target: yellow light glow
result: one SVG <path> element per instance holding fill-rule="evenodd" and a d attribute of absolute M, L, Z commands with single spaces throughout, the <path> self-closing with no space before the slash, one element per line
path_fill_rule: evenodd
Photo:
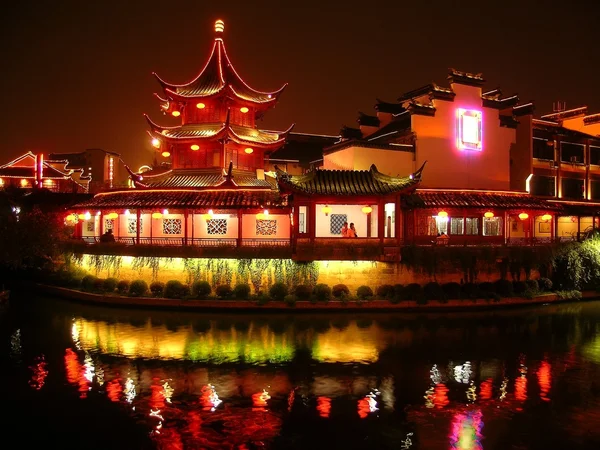
<path fill-rule="evenodd" d="M 167 215 L 169 214 L 169 210 L 167 209 L 163 209 L 162 213 L 164 214 L 162 215 Z"/>
<path fill-rule="evenodd" d="M 86 211 L 84 215 L 84 219 L 86 220 L 90 220 L 91 218 L 91 213 L 88 211 Z"/>
<path fill-rule="evenodd" d="M 269 211 L 265 209 L 263 212 L 257 214 L 256 217 L 259 220 L 263 220 L 267 219 L 269 215 Z"/>
<path fill-rule="evenodd" d="M 85 218 L 85 214 L 82 213 L 78 215 L 78 219 L 80 220 L 84 220 Z"/>
<path fill-rule="evenodd" d="M 128 216 L 130 215 L 130 210 L 128 209 L 127 208 L 124 212 L 125 215 Z"/>
<path fill-rule="evenodd" d="M 253 153 L 253 149 L 249 147 L 248 148 L 244 148 L 246 149 L 244 150 L 246 154 L 251 154 Z"/>
<path fill-rule="evenodd" d="M 199 150 L 200 147 L 196 144 L 191 145 L 190 147 L 192 151 L 196 151 Z"/>
<path fill-rule="evenodd" d="M 372 207 L 368 206 L 366 206 L 362 208 L 362 212 L 366 214 L 370 214 L 372 211 Z"/>
<path fill-rule="evenodd" d="M 114 212 L 110 213 L 106 216 L 109 219 L 114 219 L 118 218 L 118 213 Z"/>
<path fill-rule="evenodd" d="M 152 142 L 153 147 L 158 148 L 160 148 L 160 140 L 156 138 L 154 138 L 153 137 Z"/>
<path fill-rule="evenodd" d="M 332 209 L 330 206 L 326 205 L 323 207 L 322 208 L 322 212 L 327 216 L 331 213 Z"/>
<path fill-rule="evenodd" d="M 246 107 L 241 107 L 240 110 L 240 112 L 245 114 L 246 113 L 250 110 Z"/>
<path fill-rule="evenodd" d="M 518 215 L 519 219 L 524 220 L 528 219 L 529 217 L 529 215 L 527 213 L 523 212 Z"/>
<path fill-rule="evenodd" d="M 549 221 L 553 218 L 552 217 L 550 214 L 546 214 L 541 217 L 541 219 L 544 221 Z"/>
<path fill-rule="evenodd" d="M 203 215 L 205 220 L 209 220 L 212 219 L 214 214 L 212 209 L 209 209 L 207 213 Z"/>
<path fill-rule="evenodd" d="M 26 179 L 21 179 L 20 181 L 20 185 L 23 187 L 27 186 L 28 182 Z"/>
<path fill-rule="evenodd" d="M 0 186 L 3 186 L 4 185 L 4 181 L 1 177 L 0 179 Z"/>
<path fill-rule="evenodd" d="M 176 110 L 172 112 L 172 116 L 175 117 L 179 117 L 181 113 L 179 113 L 181 112 Z"/>
<path fill-rule="evenodd" d="M 485 219 L 486 218 L 492 218 L 494 217 L 494 213 L 490 211 L 486 212 L 484 214 Z"/>
<path fill-rule="evenodd" d="M 78 220 L 78 216 L 75 214 L 70 214 L 66 216 L 65 221 L 67 222 L 76 223 Z"/>
<path fill-rule="evenodd" d="M 446 218 L 448 217 L 448 213 L 446 211 L 442 210 L 443 211 L 439 211 L 437 216 L 440 218 Z"/>
<path fill-rule="evenodd" d="M 197 103 L 196 106 L 199 109 L 203 109 L 207 106 L 204 103 L 200 102 L 201 103 Z"/>
<path fill-rule="evenodd" d="M 163 151 L 161 155 L 166 158 L 167 157 L 171 156 L 170 155 L 170 152 L 166 151 Z"/>
<path fill-rule="evenodd" d="M 163 217 L 163 214 L 159 212 L 154 212 L 156 213 L 152 213 L 152 218 L 155 219 L 159 219 Z"/>
<path fill-rule="evenodd" d="M 224 21 L 219 19 L 215 23 L 215 32 L 220 33 L 222 33 L 224 30 Z"/>

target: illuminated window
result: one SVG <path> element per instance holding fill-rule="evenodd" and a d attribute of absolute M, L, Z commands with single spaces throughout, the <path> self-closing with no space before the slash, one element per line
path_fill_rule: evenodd
<path fill-rule="evenodd" d="M 163 227 L 163 234 L 167 235 L 168 234 L 181 234 L 182 232 L 182 223 L 181 219 L 163 219 L 162 223 Z"/>
<path fill-rule="evenodd" d="M 109 219 L 105 218 L 104 226 L 104 230 L 106 231 L 110 230 L 114 230 L 114 219 Z"/>
<path fill-rule="evenodd" d="M 207 235 L 227 235 L 227 219 L 209 219 L 206 221 L 207 227 Z"/>
<path fill-rule="evenodd" d="M 305 206 L 299 206 L 299 233 L 307 233 L 307 207 Z"/>
<path fill-rule="evenodd" d="M 451 218 L 450 221 L 450 234 L 455 235 L 460 235 L 464 234 L 464 219 L 462 218 Z"/>
<path fill-rule="evenodd" d="M 130 234 L 136 234 L 137 232 L 137 218 L 135 217 L 131 218 L 131 217 L 127 219 L 127 233 Z M 143 226 L 142 217 L 141 219 L 140 217 L 140 230 Z"/>
<path fill-rule="evenodd" d="M 277 233 L 277 220 L 273 220 L 257 219 L 256 222 L 256 235 L 261 236 L 275 236 Z"/>
<path fill-rule="evenodd" d="M 482 151 L 482 111 L 468 110 L 459 108 L 457 111 L 458 122 L 457 123 L 457 145 L 460 150 L 473 150 Z"/>
<path fill-rule="evenodd" d="M 471 235 L 478 235 L 479 233 L 479 218 L 466 218 L 466 233 L 464 234 Z"/>
<path fill-rule="evenodd" d="M 503 234 L 502 230 L 503 222 L 502 218 L 498 217 L 491 218 L 483 218 L 483 236 L 500 236 Z"/>

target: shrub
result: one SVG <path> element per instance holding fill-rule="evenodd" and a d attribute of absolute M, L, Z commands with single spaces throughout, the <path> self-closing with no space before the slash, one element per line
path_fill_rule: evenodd
<path fill-rule="evenodd" d="M 561 299 L 579 299 L 582 297 L 582 293 L 580 291 L 576 290 L 565 290 L 561 291 L 556 291 L 557 296 Z"/>
<path fill-rule="evenodd" d="M 81 285 L 83 290 L 86 291 L 90 292 L 94 290 L 96 286 L 97 277 L 93 275 L 87 275 L 83 277 Z"/>
<path fill-rule="evenodd" d="M 534 298 L 537 291 L 535 291 L 531 289 L 527 289 L 526 291 L 521 294 L 521 297 L 527 299 L 532 299 Z"/>
<path fill-rule="evenodd" d="M 315 296 L 317 301 L 322 301 L 326 302 L 330 300 L 331 296 L 331 288 L 326 284 L 320 283 L 315 286 L 314 291 Z"/>
<path fill-rule="evenodd" d="M 416 303 L 419 305 L 424 305 L 428 304 L 428 300 L 422 296 L 416 300 Z"/>
<path fill-rule="evenodd" d="M 264 305 L 268 303 L 270 299 L 268 295 L 263 294 L 265 293 L 259 293 L 257 297 L 257 304 L 260 305 Z"/>
<path fill-rule="evenodd" d="M 453 282 L 449 282 L 447 283 L 446 283 L 441 286 L 444 293 L 448 299 L 459 299 L 463 297 L 462 293 L 461 286 L 459 283 Z"/>
<path fill-rule="evenodd" d="M 552 281 L 548 278 L 540 278 L 537 280 L 538 284 L 538 290 L 544 292 L 553 290 L 552 289 L 553 285 Z"/>
<path fill-rule="evenodd" d="M 183 284 L 178 280 L 169 280 L 166 284 L 164 289 L 163 294 L 165 298 L 177 299 L 182 298 L 185 293 L 185 289 Z"/>
<path fill-rule="evenodd" d="M 311 287 L 307 285 L 299 285 L 295 287 L 294 293 L 298 300 L 308 300 L 310 297 L 313 291 Z"/>
<path fill-rule="evenodd" d="M 394 297 L 396 297 L 400 300 L 405 299 L 403 298 L 404 292 L 405 287 L 401 284 L 395 284 L 394 287 Z"/>
<path fill-rule="evenodd" d="M 514 295 L 513 284 L 510 280 L 504 279 L 499 279 L 494 284 L 494 289 L 496 293 L 503 297 L 511 297 Z"/>
<path fill-rule="evenodd" d="M 231 286 L 228 284 L 223 284 L 216 287 L 215 292 L 218 298 L 225 299 L 231 298 L 231 297 L 233 293 Z"/>
<path fill-rule="evenodd" d="M 270 287 L 269 292 L 270 297 L 277 301 L 283 301 L 286 295 L 288 295 L 288 289 L 287 285 L 281 282 L 276 282 Z"/>
<path fill-rule="evenodd" d="M 109 293 L 114 293 L 116 289 L 119 282 L 119 280 L 115 278 L 111 277 L 104 280 L 103 287 L 103 291 Z"/>
<path fill-rule="evenodd" d="M 131 283 L 131 284 L 129 288 L 129 295 L 133 297 L 139 297 L 145 295 L 148 291 L 148 286 L 145 280 L 136 280 Z"/>
<path fill-rule="evenodd" d="M 515 294 L 520 295 L 524 293 L 527 289 L 527 284 L 523 281 L 514 281 L 513 283 L 513 287 Z"/>
<path fill-rule="evenodd" d="M 418 302 L 424 298 L 423 288 L 419 284 L 415 283 L 410 283 L 405 287 L 404 292 L 404 299 L 409 300 L 417 301 Z"/>
<path fill-rule="evenodd" d="M 342 284 L 335 284 L 332 289 L 332 293 L 333 297 L 337 298 L 341 298 L 345 296 L 349 296 L 350 294 L 349 288 L 346 285 Z"/>
<path fill-rule="evenodd" d="M 96 278 L 94 285 L 94 291 L 99 292 L 103 292 L 104 290 L 104 285 L 105 279 Z"/>
<path fill-rule="evenodd" d="M 498 293 L 494 292 L 492 292 L 491 294 L 490 292 L 490 297 L 493 302 L 500 302 L 501 298 L 501 297 Z"/>
<path fill-rule="evenodd" d="M 446 300 L 445 294 L 440 285 L 436 282 L 428 282 L 423 288 L 423 294 L 425 299 L 430 300 Z"/>
<path fill-rule="evenodd" d="M 251 289 L 250 285 L 246 283 L 239 283 L 237 284 L 236 284 L 233 290 L 233 296 L 237 299 L 242 300 L 246 300 L 250 297 Z"/>
<path fill-rule="evenodd" d="M 489 282 L 483 282 L 478 284 L 478 287 L 480 291 L 487 292 L 487 293 L 492 292 L 494 291 L 494 287 L 493 283 Z"/>
<path fill-rule="evenodd" d="M 297 296 L 289 294 L 291 295 L 287 295 L 284 297 L 284 301 L 286 304 L 287 305 L 291 307 L 294 307 L 296 303 L 296 297 Z"/>
<path fill-rule="evenodd" d="M 464 298 L 474 299 L 480 296 L 480 291 L 477 285 L 473 283 L 466 283 L 461 286 L 461 290 Z"/>
<path fill-rule="evenodd" d="M 525 282 L 527 286 L 527 290 L 533 291 L 534 292 L 538 291 L 539 287 L 537 280 L 533 280 L 529 279 L 531 280 L 526 280 Z"/>
<path fill-rule="evenodd" d="M 206 281 L 197 281 L 192 284 L 192 296 L 196 298 L 204 299 L 208 297 L 211 292 L 211 288 L 210 284 Z M 168 287 L 168 282 L 167 285 Z"/>
<path fill-rule="evenodd" d="M 361 286 L 357 289 L 357 297 L 361 300 L 368 300 L 372 298 L 373 296 L 373 290 L 368 286 L 363 286 L 365 285 Z"/>
<path fill-rule="evenodd" d="M 157 297 L 161 297 L 163 294 L 165 288 L 165 284 L 163 282 L 155 281 L 150 284 L 149 289 L 153 296 Z"/>
<path fill-rule="evenodd" d="M 395 293 L 395 287 L 391 285 L 387 284 L 384 284 L 379 286 L 376 291 L 377 297 L 382 298 L 386 298 L 388 299 L 394 297 Z"/>
<path fill-rule="evenodd" d="M 117 287 L 117 291 L 121 294 L 125 294 L 129 291 L 129 287 L 130 283 L 128 280 L 122 280 L 118 282 Z"/>

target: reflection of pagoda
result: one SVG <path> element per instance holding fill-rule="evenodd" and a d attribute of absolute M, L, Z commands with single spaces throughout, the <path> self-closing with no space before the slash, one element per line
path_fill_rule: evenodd
<path fill-rule="evenodd" d="M 153 145 L 161 150 L 162 157 L 170 158 L 172 170 L 187 168 L 197 169 L 210 168 L 227 168 L 231 162 L 234 169 L 251 170 L 262 169 L 264 165 L 264 156 L 278 149 L 283 145 L 290 130 L 280 133 L 265 131 L 256 128 L 256 118 L 260 117 L 276 103 L 285 86 L 274 92 L 260 92 L 253 89 L 245 83 L 235 70 L 227 54 L 222 36 L 224 28 L 223 22 L 219 20 L 215 24 L 215 37 L 210 56 L 200 74 L 187 84 L 176 85 L 165 82 L 155 74 L 163 89 L 164 97 L 156 95 L 162 102 L 162 111 L 176 117 L 181 117 L 183 125 L 174 127 L 163 127 L 156 124 L 146 116 L 151 128 L 150 133 Z"/>

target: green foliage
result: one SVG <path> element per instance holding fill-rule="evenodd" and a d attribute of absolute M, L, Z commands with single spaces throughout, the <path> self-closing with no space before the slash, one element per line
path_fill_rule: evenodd
<path fill-rule="evenodd" d="M 101 279 L 99 278 L 95 280 L 95 285 L 93 290 L 96 292 L 104 292 L 104 285 L 105 279 Z"/>
<path fill-rule="evenodd" d="M 514 281 L 513 284 L 514 293 L 517 295 L 522 295 L 528 288 L 527 284 L 523 281 Z"/>
<path fill-rule="evenodd" d="M 114 293 L 117 287 L 119 280 L 116 278 L 112 277 L 104 280 L 104 282 L 103 291 L 107 293 Z"/>
<path fill-rule="evenodd" d="M 447 300 L 444 292 L 440 285 L 436 282 L 428 282 L 423 288 L 423 294 L 426 300 Z"/>
<path fill-rule="evenodd" d="M 506 279 L 499 279 L 494 284 L 494 291 L 501 296 L 506 298 L 513 297 L 514 293 L 513 283 Z"/>
<path fill-rule="evenodd" d="M 527 286 L 527 290 L 535 292 L 538 291 L 539 286 L 537 280 L 527 279 L 525 282 Z"/>
<path fill-rule="evenodd" d="M 270 297 L 277 301 L 283 301 L 286 295 L 287 297 L 288 294 L 288 288 L 286 284 L 282 282 L 276 282 L 270 287 L 269 292 Z"/>
<path fill-rule="evenodd" d="M 414 283 L 410 283 L 404 288 L 403 293 L 403 300 L 410 300 L 419 302 L 420 300 L 424 299 L 424 294 L 423 289 L 420 284 Z"/>
<path fill-rule="evenodd" d="M 206 281 L 197 281 L 192 284 L 192 295 L 194 298 L 205 299 L 211 294 L 211 285 Z M 170 281 L 167 284 L 165 291 L 168 289 Z M 180 298 L 178 297 L 169 297 L 172 298 Z"/>
<path fill-rule="evenodd" d="M 228 284 L 223 284 L 216 287 L 215 292 L 218 298 L 223 299 L 229 299 L 232 297 L 233 291 L 230 285 Z"/>
<path fill-rule="evenodd" d="M 404 299 L 404 286 L 401 284 L 395 284 L 394 287 L 393 298 L 398 300 L 396 301 L 398 302 Z"/>
<path fill-rule="evenodd" d="M 119 294 L 126 294 L 129 290 L 129 288 L 130 284 L 128 280 L 120 280 L 117 286 L 117 290 Z"/>
<path fill-rule="evenodd" d="M 260 305 L 264 305 L 268 303 L 269 303 L 270 299 L 269 296 L 263 293 L 259 293 L 257 296 L 257 304 Z"/>
<path fill-rule="evenodd" d="M 157 281 L 155 281 L 151 283 L 149 287 L 150 291 L 154 297 L 159 297 L 163 296 L 163 294 L 165 287 L 165 283 Z"/>
<path fill-rule="evenodd" d="M 133 297 L 140 297 L 145 295 L 148 291 L 148 285 L 145 280 L 137 279 L 139 280 L 135 280 L 130 284 L 129 291 L 129 295 Z"/>
<path fill-rule="evenodd" d="M 527 289 L 521 295 L 522 298 L 528 299 L 532 299 L 535 297 L 537 290 Z"/>
<path fill-rule="evenodd" d="M 295 296 L 300 300 L 308 300 L 311 296 L 313 290 L 310 286 L 301 284 L 302 285 L 297 285 L 294 291 Z"/>
<path fill-rule="evenodd" d="M 250 279 L 256 293 L 259 293 L 261 290 L 263 275 L 269 266 L 270 264 L 270 260 L 264 259 L 257 259 L 252 261 L 250 268 Z"/>
<path fill-rule="evenodd" d="M 483 282 L 478 284 L 478 287 L 480 291 L 489 293 L 494 291 L 494 284 L 490 282 Z"/>
<path fill-rule="evenodd" d="M 363 286 L 365 285 L 361 286 L 357 289 L 357 297 L 361 300 L 370 300 L 373 296 L 373 290 L 368 286 Z"/>
<path fill-rule="evenodd" d="M 383 284 L 378 287 L 376 291 L 377 297 L 382 298 L 380 299 L 386 298 L 388 299 L 394 297 L 395 293 L 395 289 L 393 285 L 385 284 Z"/>
<path fill-rule="evenodd" d="M 291 307 L 295 307 L 296 303 L 296 296 L 294 295 L 289 294 L 284 297 L 284 301 L 286 304 L 287 305 Z"/>
<path fill-rule="evenodd" d="M 165 285 L 164 289 L 163 294 L 165 298 L 178 299 L 182 298 L 185 292 L 184 285 L 178 280 L 169 280 Z"/>
<path fill-rule="evenodd" d="M 84 291 L 91 292 L 95 290 L 96 288 L 96 284 L 98 279 L 96 276 L 92 275 L 87 275 L 83 277 L 82 281 L 81 286 Z"/>
<path fill-rule="evenodd" d="M 330 300 L 331 296 L 331 288 L 326 284 L 320 283 L 322 284 L 317 284 L 314 289 L 314 293 L 316 300 L 326 302 Z"/>
<path fill-rule="evenodd" d="M 466 283 L 461 286 L 462 296 L 463 298 L 470 299 L 474 299 L 480 296 L 480 291 L 479 286 L 473 283 Z"/>
<path fill-rule="evenodd" d="M 581 299 L 582 295 L 581 291 L 577 290 L 559 290 L 561 291 L 556 291 L 556 295 L 561 299 Z"/>
<path fill-rule="evenodd" d="M 236 284 L 233 290 L 233 294 L 234 298 L 241 300 L 246 300 L 250 297 L 251 289 L 249 284 L 245 283 L 239 283 L 237 284 Z"/>
<path fill-rule="evenodd" d="M 349 296 L 350 294 L 349 288 L 344 284 L 337 284 L 332 287 L 332 294 L 334 298 L 339 299 L 345 296 Z"/>
<path fill-rule="evenodd" d="M 538 279 L 538 290 L 542 292 L 552 291 L 553 284 L 552 281 L 548 278 L 543 277 Z"/>
<path fill-rule="evenodd" d="M 446 298 L 451 299 L 460 299 L 464 296 L 463 295 L 460 284 L 455 282 L 449 282 L 442 285 L 442 289 L 445 294 Z"/>
<path fill-rule="evenodd" d="M 562 290 L 579 290 L 594 286 L 600 285 L 600 239 L 595 237 L 581 242 L 577 242 L 566 245 L 554 256 L 552 263 L 554 270 L 554 286 Z"/>

